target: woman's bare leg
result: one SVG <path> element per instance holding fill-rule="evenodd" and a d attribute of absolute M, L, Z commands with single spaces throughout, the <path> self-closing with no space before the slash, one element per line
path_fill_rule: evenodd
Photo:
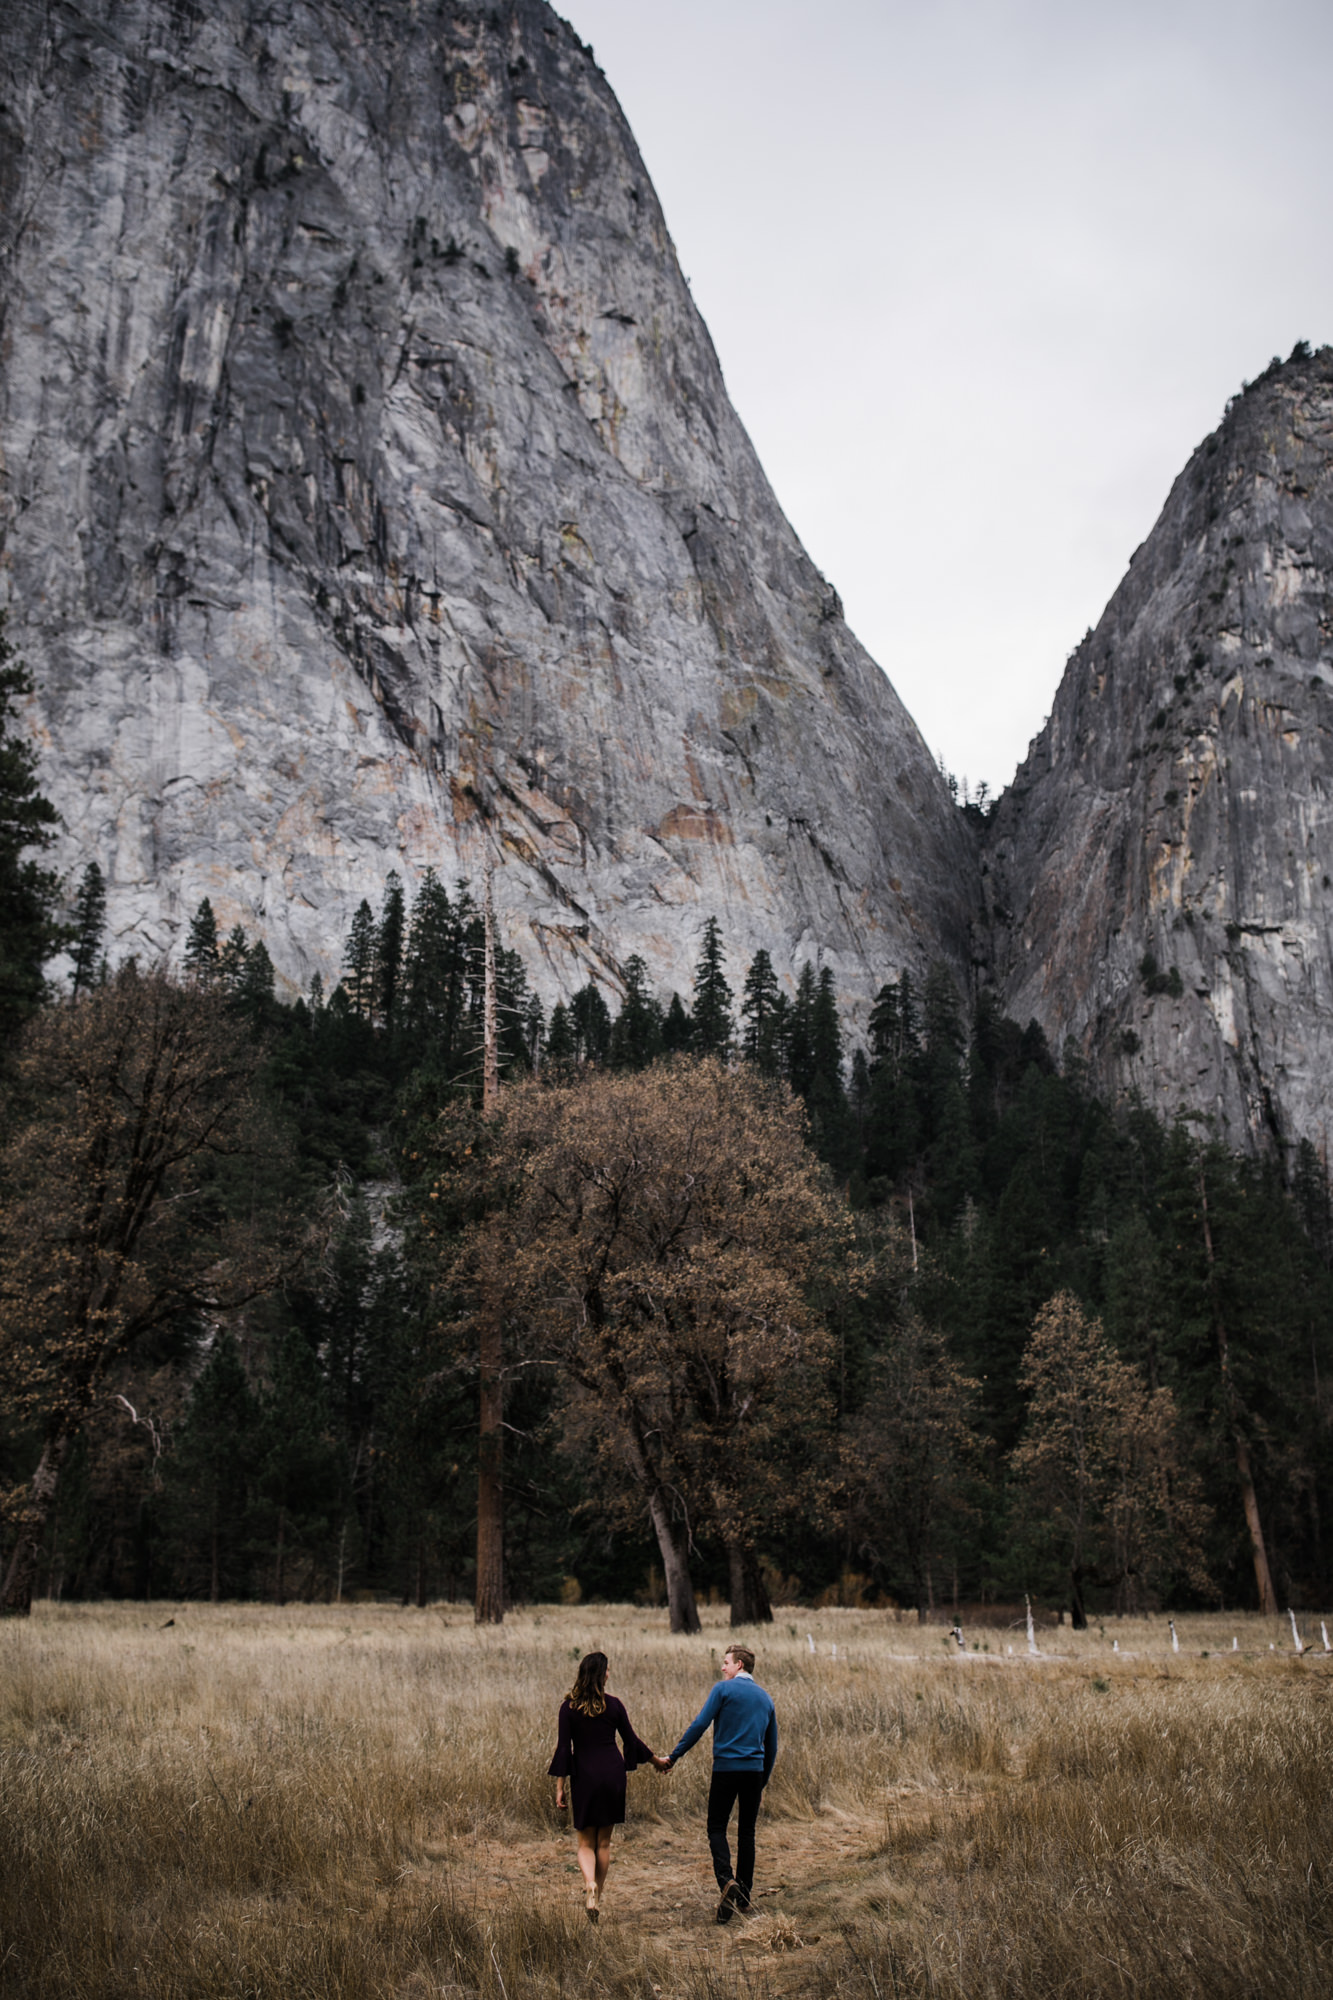
<path fill-rule="evenodd" d="M 577 1829 L 577 1858 L 587 1894 L 595 1896 L 599 1883 L 597 1868 L 598 1855 L 597 1848 L 599 1829 L 589 1827 Z"/>
<path fill-rule="evenodd" d="M 608 1826 L 596 1829 L 596 1861 L 595 1868 L 596 1888 L 599 1896 L 609 1871 L 611 1856 L 612 1827 Z"/>

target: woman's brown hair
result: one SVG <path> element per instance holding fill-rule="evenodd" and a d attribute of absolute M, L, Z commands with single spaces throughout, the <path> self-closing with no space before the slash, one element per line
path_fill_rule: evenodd
<path fill-rule="evenodd" d="M 567 1698 L 572 1708 L 589 1717 L 601 1716 L 606 1706 L 604 1689 L 609 1660 L 603 1652 L 594 1652 L 585 1656 L 580 1662 L 573 1685 Z"/>

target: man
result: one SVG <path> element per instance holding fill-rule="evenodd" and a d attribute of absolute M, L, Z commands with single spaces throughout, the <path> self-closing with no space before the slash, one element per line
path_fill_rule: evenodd
<path fill-rule="evenodd" d="M 749 1648 L 734 1644 L 725 1653 L 722 1664 L 723 1679 L 715 1684 L 702 1710 L 684 1733 L 665 1764 L 668 1769 L 693 1746 L 711 1723 L 713 1727 L 713 1765 L 707 1812 L 707 1835 L 720 1895 L 716 1916 L 718 1924 L 727 1924 L 736 1910 L 748 1911 L 752 1897 L 755 1856 L 755 1829 L 761 1796 L 771 1773 L 778 1748 L 774 1701 L 753 1678 L 755 1655 Z M 733 1875 L 727 1827 L 734 1805 L 738 1807 L 736 1868 Z"/>

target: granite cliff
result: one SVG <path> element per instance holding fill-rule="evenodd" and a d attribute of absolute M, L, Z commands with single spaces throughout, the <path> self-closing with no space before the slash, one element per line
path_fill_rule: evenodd
<path fill-rule="evenodd" d="M 428 864 L 447 880 L 494 866 L 502 927 L 548 998 L 640 951 L 660 987 L 686 986 L 703 918 L 718 915 L 737 965 L 763 945 L 787 980 L 807 957 L 830 963 L 853 1021 L 888 972 L 942 954 L 964 973 L 977 886 L 972 846 L 920 736 L 785 521 L 733 409 L 633 139 L 592 54 L 541 0 L 376 5 L 314 0 L 8 0 L 0 25 L 0 553 L 12 632 L 36 677 L 45 787 L 65 818 L 65 866 L 97 858 L 108 878 L 115 953 L 176 951 L 199 898 L 263 937 L 287 980 L 335 972 L 352 910 L 397 867 L 409 886 Z"/>
<path fill-rule="evenodd" d="M 1239 1148 L 1281 1146 L 1303 1136 L 1327 1149 L 1333 1064 L 1333 349 L 1298 350 L 1233 401 L 1220 427 L 1195 451 L 1097 627 L 1071 656 L 1050 718 L 990 821 L 983 864 L 990 922 L 984 941 L 1007 1010 L 1040 1021 L 1057 1048 L 1070 1036 L 1090 1055 L 1104 1087 L 1137 1090 L 1158 1109 L 1206 1114 L 1218 1136 Z"/>
<path fill-rule="evenodd" d="M 1103 1086 L 1206 1115 L 1233 1144 L 1326 1143 L 1333 1040 L 1333 351 L 1298 355 L 1248 389 L 1192 458 L 1097 628 L 1072 655 L 1050 719 L 982 833 L 955 809 L 918 733 L 784 519 L 733 409 L 631 134 L 589 50 L 541 0 L 374 5 L 307 0 L 10 0 L 0 19 L 0 593 L 34 677 L 44 785 L 65 819 L 62 865 L 102 864 L 116 955 L 176 953 L 200 897 L 265 940 L 287 982 L 335 974 L 351 913 L 388 875 L 494 876 L 503 930 L 548 998 L 641 952 L 660 991 L 686 987 L 704 917 L 718 915 L 738 969 L 762 945 L 788 982 L 806 959 L 830 964 L 854 1028 L 884 977 L 943 958 L 965 986 L 991 980 L 1009 1011 L 1081 1046 Z"/>

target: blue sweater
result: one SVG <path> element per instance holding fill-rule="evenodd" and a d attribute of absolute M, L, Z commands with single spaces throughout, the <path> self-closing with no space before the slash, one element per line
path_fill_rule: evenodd
<path fill-rule="evenodd" d="M 686 1730 L 670 1756 L 673 1762 L 683 1756 L 698 1740 L 711 1723 L 713 1727 L 713 1769 L 762 1773 L 766 1783 L 772 1771 L 777 1749 L 777 1729 L 774 1703 L 766 1691 L 748 1675 L 742 1674 L 715 1684 L 702 1710 Z"/>

